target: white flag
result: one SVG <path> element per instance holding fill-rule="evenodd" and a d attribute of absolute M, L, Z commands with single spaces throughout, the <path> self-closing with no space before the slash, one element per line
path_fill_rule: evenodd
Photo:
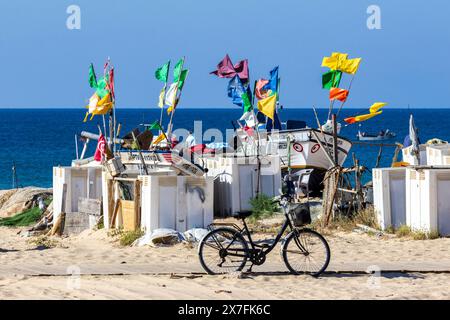
<path fill-rule="evenodd" d="M 249 111 L 248 111 L 244 113 L 239 120 L 242 121 L 246 120 L 245 121 L 247 126 L 250 127 L 254 127 L 256 124 L 254 113 L 255 112 Z"/>
<path fill-rule="evenodd" d="M 168 107 L 174 106 L 176 100 L 177 88 L 177 84 L 179 83 L 172 83 L 169 88 L 166 92 L 165 97 L 165 102 L 164 100 L 165 105 L 170 106 Z"/>

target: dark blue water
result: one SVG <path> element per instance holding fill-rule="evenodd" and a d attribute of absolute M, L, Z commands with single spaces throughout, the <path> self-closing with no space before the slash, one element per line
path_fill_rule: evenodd
<path fill-rule="evenodd" d="M 0 109 L 0 189 L 10 188 L 12 183 L 12 161 L 16 162 L 18 181 L 21 186 L 35 186 L 50 187 L 52 183 L 52 167 L 59 165 L 70 165 L 71 160 L 75 158 L 75 134 L 79 133 L 84 130 L 98 132 L 97 124 L 102 125 L 101 117 L 97 117 L 91 122 L 83 123 L 84 111 L 77 109 L 30 109 L 24 110 Z M 437 137 L 446 140 L 450 140 L 450 128 L 447 124 L 450 119 L 450 109 L 404 109 L 390 110 L 386 108 L 383 114 L 363 123 L 363 130 L 375 133 L 387 128 L 397 133 L 397 138 L 393 142 L 397 141 L 402 142 L 404 137 L 408 132 L 408 123 L 409 113 L 413 113 L 422 141 Z M 193 120 L 203 120 L 203 131 L 212 128 L 217 128 L 223 131 L 228 128 L 232 128 L 231 121 L 240 118 L 241 110 L 237 108 L 231 107 L 226 109 L 178 109 L 174 119 L 174 128 L 180 128 L 193 129 Z M 117 120 L 123 124 L 122 134 L 143 122 L 150 123 L 159 118 L 159 109 L 117 109 Z M 364 147 L 355 144 L 351 150 L 360 160 L 362 164 L 370 168 L 374 166 L 379 149 L 375 147 Z M 306 121 L 310 127 L 317 127 L 312 109 L 284 109 L 281 114 L 282 120 L 291 119 L 301 119 Z M 390 166 L 393 154 L 394 148 L 385 147 L 383 152 L 381 166 Z M 358 125 L 345 126 L 341 131 L 341 135 L 354 140 L 358 129 Z M 364 110 L 347 109 L 342 111 L 340 118 L 353 115 Z M 322 121 L 326 118 L 327 110 L 318 110 L 319 116 Z M 95 143 L 92 143 L 86 156 L 91 156 L 95 148 Z"/>

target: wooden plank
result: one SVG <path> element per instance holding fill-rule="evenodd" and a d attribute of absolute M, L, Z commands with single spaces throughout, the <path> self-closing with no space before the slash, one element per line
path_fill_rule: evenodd
<path fill-rule="evenodd" d="M 80 197 L 78 200 L 78 212 L 83 213 L 85 213 L 91 215 L 100 216 L 101 214 L 101 208 L 102 204 L 101 200 L 96 199 L 82 198 Z"/>
<path fill-rule="evenodd" d="M 135 204 L 134 200 L 121 200 L 121 211 L 123 223 L 123 230 L 126 231 L 132 231 L 136 230 L 136 217 L 136 211 Z"/>
<path fill-rule="evenodd" d="M 115 202 L 113 213 L 111 217 L 110 224 L 109 228 L 114 228 L 115 224 L 115 222 L 119 209 L 121 206 L 121 200 L 119 199 L 118 198 Z"/>

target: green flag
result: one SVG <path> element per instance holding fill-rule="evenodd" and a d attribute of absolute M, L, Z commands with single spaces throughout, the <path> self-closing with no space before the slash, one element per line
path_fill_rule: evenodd
<path fill-rule="evenodd" d="M 107 76 L 100 78 L 97 82 L 96 92 L 100 99 L 101 99 L 109 93 L 108 87 L 108 83 L 109 81 L 108 76 Z"/>
<path fill-rule="evenodd" d="M 96 76 L 92 62 L 89 69 L 89 84 L 91 88 L 97 88 L 97 81 Z"/>
<path fill-rule="evenodd" d="M 167 82 L 168 78 L 169 69 L 170 65 L 170 59 L 168 62 L 159 68 L 155 71 L 155 78 L 163 82 Z"/>
<path fill-rule="evenodd" d="M 159 125 L 159 121 L 155 121 L 155 122 L 151 124 L 148 130 L 153 130 L 155 129 L 162 130 L 162 128 L 160 124 Z"/>
<path fill-rule="evenodd" d="M 244 113 L 252 110 L 253 108 L 247 93 L 246 92 L 241 96 L 243 103 L 244 109 Z"/>
<path fill-rule="evenodd" d="M 183 58 L 179 60 L 175 66 L 173 72 L 173 78 L 174 76 L 173 82 L 178 82 L 180 78 L 181 72 L 182 74 L 182 69 L 184 61 L 184 58 Z"/>
<path fill-rule="evenodd" d="M 334 87 L 335 88 L 339 87 L 340 81 L 341 80 L 342 72 L 337 70 L 332 70 L 330 71 L 325 73 L 322 77 L 322 87 L 325 89 L 330 89 Z"/>
<path fill-rule="evenodd" d="M 182 71 L 179 77 L 178 84 L 178 89 L 181 90 L 184 84 L 185 79 L 186 80 L 189 69 L 188 71 L 187 69 Z"/>

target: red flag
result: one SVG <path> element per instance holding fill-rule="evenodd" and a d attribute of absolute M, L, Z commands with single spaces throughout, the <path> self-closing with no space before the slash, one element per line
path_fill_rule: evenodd
<path fill-rule="evenodd" d="M 105 154 L 106 141 L 105 137 L 101 134 L 99 138 L 98 142 L 94 156 L 94 160 L 96 161 L 101 162 Z"/>
<path fill-rule="evenodd" d="M 342 102 L 346 101 L 349 91 L 344 89 L 336 88 L 331 88 L 330 90 L 329 99 L 332 100 L 338 100 Z"/>
<path fill-rule="evenodd" d="M 243 128 L 246 133 L 250 136 L 253 136 L 254 132 L 253 128 L 250 127 L 246 125 L 247 126 L 243 126 L 245 127 Z"/>
<path fill-rule="evenodd" d="M 109 84 L 111 95 L 112 98 L 115 99 L 114 81 L 114 68 L 111 68 L 110 72 L 109 73 Z"/>
<path fill-rule="evenodd" d="M 246 59 L 241 61 L 234 65 L 227 53 L 224 58 L 217 66 L 217 70 L 210 72 L 210 74 L 214 74 L 222 78 L 233 78 L 237 74 L 242 81 L 245 82 L 249 79 L 248 68 L 248 60 Z"/>
<path fill-rule="evenodd" d="M 259 79 L 256 84 L 255 91 L 255 93 L 256 97 L 260 100 L 264 99 L 268 97 L 268 93 L 267 90 L 264 90 L 263 87 L 270 82 L 266 79 Z"/>

